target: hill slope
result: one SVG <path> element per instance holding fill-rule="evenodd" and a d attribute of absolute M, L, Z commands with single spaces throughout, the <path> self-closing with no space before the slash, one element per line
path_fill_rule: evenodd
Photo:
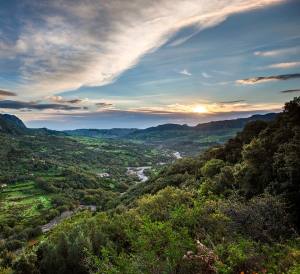
<path fill-rule="evenodd" d="M 257 120 L 270 121 L 276 117 L 275 112 L 263 115 L 254 115 L 248 118 L 242 118 L 230 120 L 225 120 L 199 124 L 197 126 L 193 126 L 174 124 L 165 124 L 145 129 L 110 129 L 106 130 L 100 129 L 83 129 L 64 131 L 66 133 L 72 136 L 85 136 L 99 138 L 113 138 L 130 140 L 141 141 L 158 147 L 162 147 L 170 149 L 174 151 L 178 151 L 183 155 L 194 155 L 201 151 L 206 149 L 210 146 L 223 143 L 233 136 L 245 126 L 248 122 Z"/>
<path fill-rule="evenodd" d="M 59 226 L 38 245 L 28 249 L 11 264 L 16 273 L 38 273 L 42 274 L 59 273 L 65 274 L 114 273 L 130 274 L 135 273 L 146 273 L 211 274 L 222 273 L 226 274 L 245 273 L 280 273 L 297 274 L 300 269 L 300 243 L 298 235 L 300 227 L 300 185 L 300 97 L 286 104 L 283 112 L 273 122 L 256 121 L 248 123 L 243 130 L 223 145 L 209 149 L 197 157 L 182 159 L 167 167 L 157 174 L 147 183 L 137 185 L 125 194 L 120 195 L 119 203 L 116 209 L 92 215 L 87 212 L 80 213 Z"/>
<path fill-rule="evenodd" d="M 13 115 L 5 114 L 0 114 L 0 132 L 15 134 L 18 134 L 23 133 L 27 131 L 27 129 L 23 122 L 20 119 Z"/>

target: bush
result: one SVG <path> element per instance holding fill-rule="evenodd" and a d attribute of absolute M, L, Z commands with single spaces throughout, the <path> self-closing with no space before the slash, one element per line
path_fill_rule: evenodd
<path fill-rule="evenodd" d="M 207 161 L 203 167 L 201 168 L 201 172 L 203 176 L 210 178 L 214 177 L 214 176 L 220 172 L 221 168 L 225 165 L 223 161 L 224 160 L 216 159 L 212 159 L 208 161 Z"/>

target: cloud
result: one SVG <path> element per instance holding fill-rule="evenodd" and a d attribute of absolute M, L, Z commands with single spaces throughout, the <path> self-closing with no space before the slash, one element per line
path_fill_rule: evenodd
<path fill-rule="evenodd" d="M 284 80 L 288 80 L 293 79 L 300 78 L 300 73 L 295 73 L 297 74 L 289 74 L 281 75 L 269 76 L 263 77 L 265 76 L 249 78 L 245 79 L 237 80 L 236 83 L 246 85 L 250 85 L 267 82 L 274 81 Z"/>
<path fill-rule="evenodd" d="M 274 103 L 247 103 L 243 100 L 235 100 L 237 101 L 219 102 L 216 103 L 212 102 L 205 102 L 207 103 L 202 102 L 191 104 L 183 104 L 179 103 L 171 104 L 163 106 L 155 107 L 141 107 L 128 110 L 126 111 L 149 113 L 165 115 L 176 113 L 193 113 L 198 112 L 197 109 L 202 109 L 201 114 L 204 113 L 210 114 L 217 113 L 225 113 L 237 111 L 243 112 L 244 111 L 260 111 L 265 110 L 274 111 L 278 111 L 282 108 L 282 104 Z"/>
<path fill-rule="evenodd" d="M 290 90 L 285 90 L 279 91 L 282 93 L 291 93 L 300 92 L 300 89 L 288 89 Z"/>
<path fill-rule="evenodd" d="M 281 63 L 273 64 L 266 67 L 271 68 L 287 69 L 290 68 L 298 67 L 300 66 L 300 62 L 283 62 L 285 63 Z"/>
<path fill-rule="evenodd" d="M 255 51 L 254 54 L 256 56 L 269 57 L 273 57 L 285 55 L 295 54 L 299 54 L 300 47 L 290 47 L 290 48 L 286 48 L 273 50 L 267 51 Z"/>
<path fill-rule="evenodd" d="M 187 76 L 192 76 L 192 72 L 191 74 L 187 69 L 183 69 L 183 70 L 178 72 L 181 74 Z"/>
<path fill-rule="evenodd" d="M 98 107 L 105 108 L 113 107 L 112 106 L 114 105 L 112 103 L 100 102 L 94 104 Z"/>
<path fill-rule="evenodd" d="M 234 104 L 238 103 L 245 102 L 245 100 L 234 100 L 230 101 L 223 101 L 218 103 L 225 104 Z"/>
<path fill-rule="evenodd" d="M 0 94 L 1 98 L 3 96 L 15 96 L 17 95 L 13 92 L 4 90 L 0 90 Z"/>
<path fill-rule="evenodd" d="M 271 108 L 256 110 L 235 110 L 228 112 L 205 113 L 201 114 L 195 113 L 185 113 L 167 112 L 163 113 L 160 111 L 155 112 L 125 111 L 112 110 L 83 113 L 83 112 L 76 115 L 65 113 L 42 114 L 38 117 L 30 113 L 22 113 L 18 115 L 26 121 L 26 125 L 30 127 L 43 127 L 47 126 L 47 128 L 64 130 L 68 129 L 85 128 L 123 128 L 125 123 L 127 127 L 136 128 L 144 128 L 161 124 L 171 123 L 195 125 L 197 124 L 211 121 L 232 119 L 244 117 L 248 117 L 254 114 L 261 113 L 261 114 L 275 111 L 280 112 L 281 108 L 276 109 L 269 109 Z"/>
<path fill-rule="evenodd" d="M 61 103 L 63 103 L 78 104 L 84 101 L 85 100 L 79 99 L 65 99 L 61 96 L 49 96 L 45 98 L 54 102 Z"/>
<path fill-rule="evenodd" d="M 57 92 L 75 89 L 84 86 L 102 86 L 113 82 L 125 71 L 135 66 L 144 55 L 152 52 L 164 44 L 176 33 L 182 28 L 193 25 L 201 30 L 218 24 L 233 14 L 281 2 L 284 0 L 233 0 L 229 2 L 225 0 L 185 0 L 162 0 L 158 1 L 138 0 L 127 1 L 121 0 L 88 0 L 84 1 L 74 0 L 64 0 L 42 1 L 33 0 L 26 1 L 26 5 L 20 5 L 20 9 L 24 7 L 21 28 L 16 37 L 10 39 L 6 37 L 0 46 L 0 54 L 8 62 L 14 58 L 18 59 L 19 83 L 18 92 L 28 95 L 53 94 Z"/>
<path fill-rule="evenodd" d="M 205 72 L 202 72 L 201 75 L 205 78 L 211 78 L 212 76 Z"/>
<path fill-rule="evenodd" d="M 184 43 L 199 33 L 200 30 L 198 29 L 197 31 L 193 32 L 193 33 L 177 39 L 168 44 L 168 46 L 173 47 L 179 46 L 180 45 Z"/>
<path fill-rule="evenodd" d="M 21 109 L 40 110 L 46 110 L 50 109 L 61 110 L 76 110 L 81 109 L 80 107 L 76 107 L 67 105 L 59 104 L 46 104 L 34 102 L 15 101 L 11 100 L 1 100 L 0 103 L 0 108 L 7 109 L 14 109 L 19 110 L 17 109 L 23 110 Z"/>

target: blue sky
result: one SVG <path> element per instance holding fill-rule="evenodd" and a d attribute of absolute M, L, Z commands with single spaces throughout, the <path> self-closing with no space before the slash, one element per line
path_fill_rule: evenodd
<path fill-rule="evenodd" d="M 151 1 L 110 1 L 102 0 L 76 1 L 62 0 L 46 1 L 0 1 L 0 112 L 13 113 L 24 119 L 27 125 L 34 127 L 47 127 L 55 129 L 78 128 L 146 127 L 169 122 L 194 124 L 214 120 L 248 116 L 255 113 L 264 113 L 281 110 L 283 103 L 300 94 L 300 2 L 296 0 L 254 0 L 212 1 L 197 0 L 175 1 L 171 0 Z"/>

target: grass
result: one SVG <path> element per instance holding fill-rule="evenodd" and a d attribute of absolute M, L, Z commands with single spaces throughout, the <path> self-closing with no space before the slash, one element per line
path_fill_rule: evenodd
<path fill-rule="evenodd" d="M 4 221 L 11 216 L 12 216 L 16 219 L 21 223 L 25 223 L 30 222 L 31 219 L 37 217 L 41 215 L 41 210 L 47 209 L 51 208 L 51 196 L 44 194 L 41 190 L 37 188 L 35 182 L 31 181 L 21 182 L 9 185 L 3 189 L 0 193 L 0 222 Z"/>

